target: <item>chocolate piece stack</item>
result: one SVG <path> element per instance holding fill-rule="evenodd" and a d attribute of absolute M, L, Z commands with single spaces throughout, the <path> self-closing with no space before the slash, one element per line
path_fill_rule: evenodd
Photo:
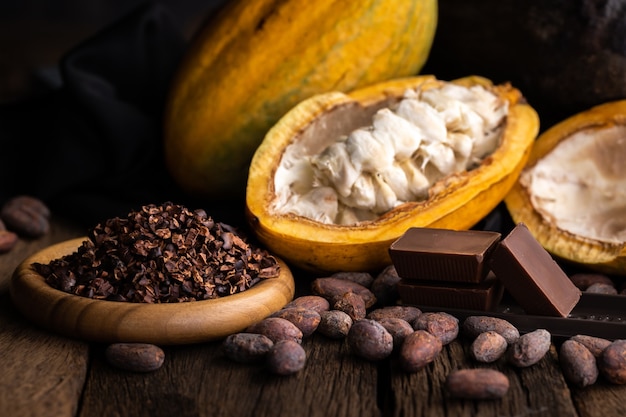
<path fill-rule="evenodd" d="M 403 302 L 407 304 L 468 309 L 487 311 L 493 309 L 499 302 L 503 293 L 503 288 L 500 282 L 489 270 L 488 260 L 501 238 L 501 233 L 485 231 L 456 231 L 444 229 L 424 228 L 411 228 L 390 246 L 389 252 L 397 272 L 402 279 L 398 284 L 398 291 Z"/>
<path fill-rule="evenodd" d="M 543 247 L 535 239 L 525 225 L 519 224 L 502 241 L 500 233 L 485 231 L 458 231 L 428 228 L 411 228 L 390 246 L 389 252 L 397 272 L 402 279 L 397 285 L 401 300 L 405 303 L 425 306 L 486 311 L 491 310 L 497 306 L 503 294 L 502 284 L 527 314 L 548 316 L 567 317 L 580 299 L 581 293 Z"/>

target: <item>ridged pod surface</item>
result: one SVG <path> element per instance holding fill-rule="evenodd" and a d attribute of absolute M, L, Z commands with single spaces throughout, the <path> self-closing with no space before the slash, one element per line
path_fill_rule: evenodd
<path fill-rule="evenodd" d="M 389 100 L 399 99 L 407 89 L 418 87 L 433 88 L 440 86 L 442 82 L 431 76 L 418 76 L 384 82 L 345 94 L 337 92 L 317 95 L 300 103 L 284 116 L 268 133 L 256 152 L 250 166 L 246 198 L 247 219 L 252 230 L 264 245 L 292 265 L 312 271 L 365 271 L 379 269 L 391 263 L 388 252 L 390 244 L 411 227 L 436 227 L 460 230 L 472 227 L 498 204 L 510 190 L 526 162 L 539 128 L 537 112 L 525 103 L 520 92 L 509 85 L 495 86 L 488 80 L 478 77 L 468 77 L 454 82 L 464 86 L 485 85 L 510 104 L 500 146 L 475 169 L 446 177 L 433 186 L 433 193 L 428 200 L 402 204 L 375 220 L 349 226 L 320 223 L 305 217 L 288 214 L 277 214 L 271 207 L 275 195 L 274 177 L 286 147 L 301 138 L 307 128 L 328 115 L 334 115 L 334 124 L 356 125 L 354 120 L 362 119 L 366 109 L 380 107 Z M 332 122 L 328 119 L 317 124 L 328 126 Z M 308 139 L 314 148 L 314 137 Z"/>
<path fill-rule="evenodd" d="M 283 114 L 300 101 L 315 94 L 331 91 L 345 91 L 389 79 L 417 74 L 425 63 L 433 40 L 437 19 L 437 0 L 362 0 L 358 1 L 236 0 L 229 2 L 211 19 L 204 24 L 193 40 L 172 85 L 165 116 L 164 142 L 167 165 L 175 179 L 186 191 L 199 196 L 215 198 L 244 195 L 248 168 L 251 157 L 267 131 Z"/>
<path fill-rule="evenodd" d="M 557 257 L 605 272 L 626 275 L 626 250 L 624 241 L 612 241 L 592 238 L 569 232 L 557 226 L 549 216 L 542 215 L 531 202 L 531 192 L 518 180 L 505 199 L 505 204 L 515 222 L 523 222 L 542 246 L 549 252 Z M 580 150 L 580 158 L 589 161 L 596 159 L 590 153 L 592 142 L 600 140 L 600 135 L 592 133 L 621 126 L 626 132 L 626 99 L 607 103 L 593 107 L 568 118 L 553 126 L 538 137 L 524 170 L 530 170 L 540 161 L 554 151 L 557 146 L 581 132 L 591 132 L 586 143 L 591 146 Z M 624 170 L 623 152 L 610 155 L 611 149 L 607 148 L 599 151 L 603 154 L 604 167 L 598 167 L 601 169 L 621 172 L 620 178 L 624 178 Z M 611 220 L 624 227 L 623 215 L 615 214 Z M 601 205 L 603 201 L 599 199 L 589 204 Z M 615 145 L 623 148 L 625 138 Z M 624 190 L 621 190 L 622 203 L 626 203 L 624 199 Z M 586 220 L 581 218 L 581 222 Z"/>

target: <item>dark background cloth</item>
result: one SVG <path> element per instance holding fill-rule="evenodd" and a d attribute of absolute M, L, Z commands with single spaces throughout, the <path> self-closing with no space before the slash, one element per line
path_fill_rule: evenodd
<path fill-rule="evenodd" d="M 184 196 L 167 173 L 163 160 L 161 118 L 170 81 L 185 49 L 185 38 L 166 7 L 157 3 L 146 3 L 68 51 L 58 66 L 59 84 L 44 92 L 17 102 L 5 103 L 0 108 L 0 170 L 5 181 L 0 193 L 0 204 L 15 195 L 26 194 L 42 198 L 55 213 L 87 225 L 115 216 L 121 216 L 143 204 L 182 200 Z"/>

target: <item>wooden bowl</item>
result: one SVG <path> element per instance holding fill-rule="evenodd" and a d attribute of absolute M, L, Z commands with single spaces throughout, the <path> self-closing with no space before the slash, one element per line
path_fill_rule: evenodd
<path fill-rule="evenodd" d="M 52 287 L 30 266 L 35 262 L 46 263 L 76 251 L 86 238 L 77 238 L 53 245 L 25 259 L 16 269 L 11 279 L 10 288 L 11 297 L 18 310 L 31 321 L 47 329 L 70 337 L 105 343 L 124 342 L 139 342 L 163 345 L 188 344 L 220 339 L 237 332 L 279 310 L 293 298 L 295 290 L 293 275 L 285 263 L 279 259 L 281 270 L 279 277 L 263 280 L 245 291 L 217 299 L 176 303 L 152 304 L 96 300 L 67 293 Z"/>

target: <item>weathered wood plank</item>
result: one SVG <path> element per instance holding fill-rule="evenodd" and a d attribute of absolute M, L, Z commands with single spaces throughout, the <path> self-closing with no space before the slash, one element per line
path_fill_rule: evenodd
<path fill-rule="evenodd" d="M 411 374 L 404 373 L 392 364 L 391 383 L 394 416 L 437 417 L 455 416 L 462 417 L 478 416 L 482 417 L 511 415 L 516 416 L 526 415 L 552 417 L 552 416 L 573 417 L 578 415 L 569 396 L 569 390 L 564 380 L 553 355 L 548 355 L 539 363 L 530 368 L 516 369 L 505 364 L 503 360 L 490 365 L 474 363 L 467 353 L 468 342 L 460 339 L 447 346 L 433 363 L 417 373 Z M 480 401 L 473 401 L 451 398 L 444 389 L 445 378 L 452 370 L 472 367 L 487 367 L 502 370 L 508 377 L 511 384 L 508 394 L 500 400 Z"/>
<path fill-rule="evenodd" d="M 381 413 L 377 404 L 377 372 L 375 364 L 362 361 L 350 354 L 344 341 L 331 341 L 318 335 L 302 342 L 307 354 L 307 364 L 304 370 L 297 374 L 285 377 L 270 374 L 260 365 L 245 365 L 235 363 L 224 357 L 217 342 L 198 345 L 166 348 L 166 360 L 164 366 L 156 372 L 148 374 L 135 374 L 116 370 L 107 365 L 100 354 L 95 356 L 85 389 L 82 408 L 79 413 L 80 417 L 111 415 L 146 416 L 152 417 L 177 415 L 182 416 L 296 416 L 379 417 Z"/>
<path fill-rule="evenodd" d="M 4 293 L 0 298 L 0 367 L 2 374 L 0 381 L 0 415 L 15 417 L 42 417 L 46 416 L 73 417 L 77 409 L 87 370 L 89 350 L 86 343 L 61 337 L 36 328 L 22 319 L 10 301 L 8 293 Z"/>

